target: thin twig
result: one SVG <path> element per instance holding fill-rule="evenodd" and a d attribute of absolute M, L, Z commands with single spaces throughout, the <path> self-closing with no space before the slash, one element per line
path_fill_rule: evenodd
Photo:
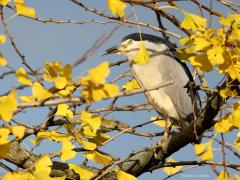
<path fill-rule="evenodd" d="M 240 155 L 237 151 L 231 144 L 225 143 L 223 144 L 222 141 L 218 140 L 217 138 L 210 136 L 202 136 L 208 138 L 214 138 L 212 139 L 221 145 L 222 145 L 222 144 L 230 151 L 239 159 L 240 159 Z"/>
<path fill-rule="evenodd" d="M 194 166 L 189 167 L 181 170 L 164 178 L 162 179 L 165 180 L 166 180 L 178 174 L 183 173 L 194 168 L 199 167 L 198 165 L 194 165 Z"/>
<path fill-rule="evenodd" d="M 176 38 L 180 39 L 181 37 L 181 36 L 173 32 L 167 31 L 162 29 L 155 26 L 153 26 L 147 23 L 131 21 L 125 19 L 121 19 L 117 17 L 111 16 L 104 13 L 105 12 L 97 11 L 97 10 L 92 8 L 85 5 L 81 2 L 78 0 L 70 0 L 74 3 L 85 9 L 87 11 L 91 12 L 100 16 L 106 18 L 113 20 L 120 21 L 123 23 L 125 23 L 135 25 L 143 26 L 151 29 L 156 31 L 163 32 L 164 30 L 165 34 L 168 34 Z"/>
<path fill-rule="evenodd" d="M 0 162 L 0 167 L 1 167 L 7 171 L 11 172 L 15 171 L 13 169 L 6 165 L 2 162 Z"/>
<path fill-rule="evenodd" d="M 177 162 L 166 162 L 163 164 L 159 164 L 152 167 L 147 170 L 150 172 L 157 169 L 164 167 L 173 167 L 187 165 L 200 165 L 198 166 L 205 165 L 210 165 L 221 166 L 230 168 L 234 169 L 238 171 L 240 171 L 240 164 L 225 163 L 221 162 L 205 161 L 181 161 Z"/>
<path fill-rule="evenodd" d="M 111 138 L 104 142 L 104 146 L 105 145 L 111 141 L 115 139 L 119 136 L 128 131 L 131 130 L 138 129 L 136 128 L 142 127 L 149 124 L 155 122 L 153 121 L 157 121 L 160 119 L 155 119 L 157 120 L 149 121 L 145 122 L 132 127 L 130 127 L 126 129 L 125 129 L 122 131 L 111 137 Z M 163 135 L 164 132 L 159 133 L 162 135 Z"/>
<path fill-rule="evenodd" d="M 5 76 L 14 74 L 15 72 L 16 71 L 13 70 L 5 72 L 0 75 L 0 79 L 3 79 Z"/>
<path fill-rule="evenodd" d="M 13 35 L 12 37 L 8 30 L 8 26 L 6 22 L 5 22 L 3 10 L 1 8 L 1 10 L 0 14 L 2 23 L 4 28 L 4 31 L 8 38 L 9 38 L 14 49 L 20 58 L 22 62 L 22 64 L 26 66 L 30 71 L 31 73 L 35 75 L 35 72 L 27 62 L 25 56 L 21 53 L 14 40 Z"/>
<path fill-rule="evenodd" d="M 101 35 L 100 38 L 99 38 L 95 41 L 93 46 L 86 51 L 83 55 L 83 56 L 76 60 L 72 65 L 73 68 L 79 65 L 84 62 L 84 61 L 90 57 L 105 43 L 117 30 L 123 26 L 119 25 L 114 28 L 113 29 L 113 30 L 106 34 Z"/>
<path fill-rule="evenodd" d="M 148 102 L 144 103 L 138 104 L 134 104 L 123 106 L 106 107 L 95 109 L 89 109 L 89 112 L 92 113 L 99 113 L 109 111 L 115 111 L 113 112 L 120 111 L 130 111 L 132 112 L 145 110 L 143 111 L 150 111 L 154 109 Z"/>
<path fill-rule="evenodd" d="M 82 104 L 86 102 L 85 101 L 83 97 L 75 97 L 71 96 L 73 97 L 62 98 L 54 100 L 52 100 L 52 98 L 49 98 L 49 100 L 38 101 L 34 102 L 26 102 L 18 104 L 18 108 L 27 108 L 38 107 L 49 106 L 53 106 L 64 103 Z M 169 85 L 173 84 L 173 81 L 169 81 L 160 85 L 149 89 L 141 88 L 129 91 L 123 91 L 115 95 L 115 96 L 102 99 L 103 100 L 105 100 L 114 98 L 118 97 L 131 96 L 136 94 L 143 93 L 159 89 Z M 53 97 L 53 98 L 57 98 L 58 97 Z"/>

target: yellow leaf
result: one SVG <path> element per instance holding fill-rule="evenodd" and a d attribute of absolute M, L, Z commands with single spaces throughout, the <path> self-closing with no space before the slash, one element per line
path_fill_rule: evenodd
<path fill-rule="evenodd" d="M 220 64 L 223 64 L 224 63 L 224 59 L 223 55 L 224 51 L 222 46 L 218 45 L 214 45 L 214 46 L 210 48 L 207 52 L 207 55 L 209 60 L 213 66 Z"/>
<path fill-rule="evenodd" d="M 95 143 L 86 141 L 83 141 L 79 140 L 81 141 L 77 141 L 82 144 L 84 149 L 89 150 L 94 150 L 98 147 L 97 146 Z"/>
<path fill-rule="evenodd" d="M 91 128 L 88 126 L 83 126 L 83 133 L 85 137 L 90 138 L 94 138 L 96 136 L 96 132 L 93 132 Z"/>
<path fill-rule="evenodd" d="M 240 102 L 236 102 L 233 107 L 232 111 L 232 115 L 231 113 L 229 117 L 231 120 L 231 124 L 234 126 L 238 128 L 240 128 L 240 123 L 239 119 L 240 115 Z"/>
<path fill-rule="evenodd" d="M 62 97 L 66 97 L 70 95 L 70 93 L 71 93 L 77 88 L 73 85 L 67 85 L 64 89 L 60 90 L 54 87 L 52 87 L 49 91 L 53 93 L 55 93 L 59 96 Z"/>
<path fill-rule="evenodd" d="M 7 143 L 5 144 L 1 144 L 0 147 L 1 151 L 0 149 L 0 159 L 6 158 L 8 155 L 9 151 L 11 147 L 11 143 Z"/>
<path fill-rule="evenodd" d="M 234 145 L 235 144 L 237 149 L 238 149 L 239 152 L 240 150 L 240 132 L 238 132 L 237 137 L 238 138 L 234 141 Z"/>
<path fill-rule="evenodd" d="M 228 18 L 226 18 L 223 16 L 222 15 L 219 19 L 219 21 L 222 25 L 230 27 L 232 24 L 232 19 Z M 229 16 L 228 15 L 228 17 L 229 17 Z"/>
<path fill-rule="evenodd" d="M 0 0 L 0 5 L 2 6 L 6 6 L 10 0 Z"/>
<path fill-rule="evenodd" d="M 16 76 L 18 80 L 21 84 L 32 86 L 32 84 L 31 80 L 28 76 L 25 70 L 23 69 L 25 68 L 21 68 L 16 71 Z"/>
<path fill-rule="evenodd" d="M 136 80 L 132 80 L 123 85 L 123 89 L 124 88 L 129 91 L 130 90 L 137 89 L 141 88 L 140 87 Z"/>
<path fill-rule="evenodd" d="M 8 137 L 8 136 L 10 133 L 9 129 L 5 128 L 0 128 L 0 145 L 1 145 L 5 144 L 9 142 Z"/>
<path fill-rule="evenodd" d="M 4 35 L 0 34 L 0 44 L 4 44 L 6 41 L 6 37 Z M 1 1 L 0 4 L 1 6 Z"/>
<path fill-rule="evenodd" d="M 68 105 L 66 104 L 60 104 L 57 106 L 57 110 L 56 115 L 57 115 L 69 118 L 69 119 L 73 118 L 73 112 L 70 110 Z"/>
<path fill-rule="evenodd" d="M 93 115 L 85 111 L 82 111 L 80 118 L 81 122 L 82 120 L 82 124 L 83 128 L 85 128 L 89 127 L 93 134 L 96 134 L 97 131 L 101 125 L 102 121 L 102 118 L 97 116 L 93 116 Z"/>
<path fill-rule="evenodd" d="M 100 152 L 94 151 L 87 151 L 89 152 L 85 152 L 84 154 L 85 158 L 86 156 L 88 160 L 91 160 L 97 163 L 99 163 L 105 166 L 111 163 L 112 162 L 112 158 L 108 156 L 98 153 Z"/>
<path fill-rule="evenodd" d="M 166 121 L 167 120 L 157 120 L 159 121 L 154 121 L 153 123 L 161 127 L 165 127 Z"/>
<path fill-rule="evenodd" d="M 163 170 L 165 173 L 169 175 L 174 174 L 181 170 L 182 168 L 182 166 L 177 166 L 175 167 L 164 167 Z M 171 156 L 167 162 L 176 162 Z"/>
<path fill-rule="evenodd" d="M 54 81 L 54 77 L 55 79 L 58 75 L 58 72 L 61 71 L 61 63 L 56 61 L 54 62 L 46 62 L 45 69 L 46 74 L 43 75 L 43 78 L 45 81 L 52 82 Z"/>
<path fill-rule="evenodd" d="M 212 44 L 208 41 L 209 40 L 205 38 L 207 37 L 195 37 L 194 40 L 194 46 L 196 51 L 200 51 L 210 46 Z"/>
<path fill-rule="evenodd" d="M 208 72 L 212 71 L 213 67 L 212 65 L 208 59 L 207 55 L 205 54 L 201 55 L 199 55 L 191 56 L 189 59 L 190 63 L 194 66 L 197 67 L 202 70 Z"/>
<path fill-rule="evenodd" d="M 7 173 L 3 178 L 3 180 L 40 180 L 63 180 L 67 177 L 65 176 L 54 178 L 50 177 L 49 175 L 50 175 L 52 163 L 50 158 L 46 155 L 42 155 L 37 161 L 35 165 L 35 168 L 33 172 L 31 174 L 30 171 L 15 171 L 11 173 Z"/>
<path fill-rule="evenodd" d="M 8 96 L 12 96 L 16 98 L 17 96 L 17 91 L 14 87 L 9 94 L 8 95 Z"/>
<path fill-rule="evenodd" d="M 45 173 L 48 175 L 50 174 L 51 170 L 52 162 L 48 155 L 44 155 L 40 157 L 37 161 L 35 165 L 35 171 L 34 173 L 40 172 Z"/>
<path fill-rule="evenodd" d="M 232 28 L 232 32 L 229 38 L 230 41 L 233 42 L 237 42 L 235 41 L 240 40 L 240 35 L 239 28 L 240 22 L 236 23 L 237 20 L 236 19 L 233 23 Z M 237 18 L 239 19 L 240 18 L 239 14 Z"/>
<path fill-rule="evenodd" d="M 140 44 L 140 48 L 138 52 L 134 58 L 133 59 L 134 62 L 141 64 L 148 64 L 150 62 L 150 58 L 146 49 L 142 41 Z"/>
<path fill-rule="evenodd" d="M 185 61 L 189 59 L 190 57 L 196 55 L 192 53 L 192 50 L 189 54 L 188 49 L 190 48 L 178 48 L 177 51 L 177 53 L 179 57 L 182 61 Z M 192 47 L 191 49 L 193 49 Z"/>
<path fill-rule="evenodd" d="M 52 93 L 51 93 L 47 90 L 38 82 L 34 82 L 33 86 L 32 87 L 32 91 L 33 97 L 37 98 L 37 100 L 41 100 L 49 98 L 52 96 Z"/>
<path fill-rule="evenodd" d="M 195 151 L 198 156 L 203 160 L 211 160 L 213 158 L 213 154 L 212 143 L 213 142 L 209 141 L 208 142 L 200 144 L 195 144 Z"/>
<path fill-rule="evenodd" d="M 90 102 L 96 101 L 110 97 L 112 97 L 118 93 L 119 91 L 118 86 L 114 84 L 105 84 L 105 80 L 107 76 L 108 76 L 110 72 L 109 68 L 109 64 L 106 60 L 106 62 L 104 62 L 95 68 L 88 71 L 88 76 L 84 77 L 80 79 L 80 84 L 84 86 L 85 86 L 80 92 L 84 97 L 87 102 L 88 103 L 92 103 Z"/>
<path fill-rule="evenodd" d="M 233 25 L 233 22 L 239 23 L 240 15 L 238 14 L 233 14 L 229 13 L 227 18 L 226 18 L 222 16 L 219 18 L 219 22 L 223 25 L 229 27 Z"/>
<path fill-rule="evenodd" d="M 27 16 L 32 17 L 34 18 L 35 16 L 35 12 L 34 8 L 32 8 L 26 7 L 24 0 L 14 0 L 14 2 L 16 6 L 17 14 Z"/>
<path fill-rule="evenodd" d="M 70 142 L 72 141 L 63 141 L 62 144 L 62 148 L 61 152 L 62 152 L 61 156 L 61 160 L 64 161 L 71 159 L 73 159 L 76 155 L 76 153 L 73 149 L 76 147 Z"/>
<path fill-rule="evenodd" d="M 240 49 L 240 48 L 237 47 L 233 49 L 235 50 L 231 50 L 230 48 L 225 48 L 224 51 L 224 59 L 225 59 L 223 64 L 219 65 L 220 66 L 216 69 L 221 73 L 223 73 L 230 76 L 233 80 L 236 79 L 239 81 L 240 81 L 240 64 L 238 51 L 239 53 Z"/>
<path fill-rule="evenodd" d="M 110 138 L 109 135 L 102 133 L 101 134 L 98 130 L 97 133 L 96 133 L 94 138 L 90 138 L 89 141 L 90 142 L 92 142 L 98 146 L 98 147 L 104 145 L 106 141 Z"/>
<path fill-rule="evenodd" d="M 8 173 L 3 176 L 2 180 L 32 180 L 34 178 L 31 173 L 27 172 L 17 172 L 13 171 L 15 172 Z"/>
<path fill-rule="evenodd" d="M 179 43 L 185 46 L 189 45 L 190 42 L 192 42 L 191 38 L 187 37 L 183 37 L 185 38 L 181 38 L 179 41 Z"/>
<path fill-rule="evenodd" d="M 123 171 L 119 170 L 117 170 L 117 179 L 120 180 L 136 180 L 138 179 L 134 176 Z"/>
<path fill-rule="evenodd" d="M 4 57 L 2 53 L 0 51 L 0 66 L 6 66 L 7 65 L 7 61 Z"/>
<path fill-rule="evenodd" d="M 92 114 L 86 111 L 82 111 L 81 113 L 80 120 L 85 121 L 83 122 L 87 122 L 92 118 Z"/>
<path fill-rule="evenodd" d="M 115 124 L 115 122 L 111 120 L 106 119 L 102 119 L 102 125 L 107 128 L 109 127 L 110 128 L 114 126 Z"/>
<path fill-rule="evenodd" d="M 223 168 L 219 175 L 217 176 L 216 180 L 231 180 L 231 178 L 226 170 Z"/>
<path fill-rule="evenodd" d="M 127 5 L 120 0 L 107 0 L 109 10 L 113 13 L 111 14 L 118 15 L 120 17 L 124 17 L 125 15 L 125 11 L 124 11 L 127 6 Z"/>
<path fill-rule="evenodd" d="M 239 176 L 236 174 L 234 174 L 235 178 L 235 180 L 240 180 L 240 176 Z"/>
<path fill-rule="evenodd" d="M 195 30 L 205 30 L 205 29 L 207 26 L 207 21 L 206 19 L 201 17 L 194 14 L 189 13 L 184 11 L 182 11 L 185 17 L 181 24 L 181 26 L 185 29 L 197 31 Z"/>
<path fill-rule="evenodd" d="M 232 130 L 233 128 L 232 123 L 231 125 L 231 121 L 228 116 L 225 116 L 223 117 L 217 121 L 217 122 L 214 126 L 214 128 L 217 132 L 222 133 L 226 133 Z"/>
<path fill-rule="evenodd" d="M 69 168 L 75 171 L 75 173 L 79 174 L 81 178 L 81 180 L 87 180 L 92 179 L 90 178 L 94 176 L 94 173 L 90 171 L 89 171 L 86 169 L 81 167 L 74 164 L 68 164 Z"/>
<path fill-rule="evenodd" d="M 73 136 L 66 134 L 57 133 L 56 131 L 49 131 L 45 132 L 38 132 L 37 134 L 36 141 L 38 141 L 42 139 L 47 139 L 58 142 L 69 141 L 73 138 Z"/>
<path fill-rule="evenodd" d="M 105 79 L 110 73 L 109 64 L 110 63 L 106 61 L 104 62 L 103 63 L 99 65 L 95 68 L 88 70 L 88 75 L 90 76 L 85 77 L 80 79 L 80 83 L 84 84 L 85 85 L 87 84 L 88 86 L 88 82 L 86 83 L 85 81 L 90 81 L 96 84 L 103 84 L 105 83 Z"/>
<path fill-rule="evenodd" d="M 57 89 L 63 89 L 67 84 L 67 79 L 64 77 L 58 77 L 54 79 L 55 85 Z"/>
<path fill-rule="evenodd" d="M 36 99 L 32 96 L 21 96 L 18 98 L 25 102 L 34 102 L 35 100 Z"/>
<path fill-rule="evenodd" d="M 18 125 L 16 126 L 12 126 L 10 127 L 12 134 L 20 139 L 24 136 L 26 128 L 24 126 Z"/>
<path fill-rule="evenodd" d="M 64 77 L 68 80 L 70 79 L 72 75 L 72 71 L 71 66 L 70 64 L 66 64 L 62 69 L 60 73 L 60 75 Z"/>
<path fill-rule="evenodd" d="M 43 79 L 46 81 L 50 82 L 54 82 L 56 87 L 56 88 L 60 89 L 64 88 L 67 84 L 67 82 L 71 79 L 72 73 L 71 67 L 68 64 L 63 67 L 61 67 L 61 62 L 56 61 L 54 62 L 46 62 L 45 69 L 46 74 L 43 75 Z"/>
<path fill-rule="evenodd" d="M 223 98 L 232 97 L 236 97 L 238 95 L 236 91 L 237 90 L 232 90 L 228 88 L 226 88 L 221 90 L 220 89 L 220 94 Z"/>
<path fill-rule="evenodd" d="M 109 75 L 110 71 L 109 66 L 109 62 L 105 61 L 96 68 L 88 70 L 89 77 L 90 77 L 92 81 L 98 84 L 98 83 L 100 84 L 104 84 L 105 82 L 105 78 Z"/>
<path fill-rule="evenodd" d="M 114 97 L 118 92 L 119 94 L 119 89 L 117 85 L 113 84 L 105 84 L 98 87 L 96 86 L 88 86 L 85 88 L 81 90 L 81 92 L 85 98 L 88 103 L 93 103 L 91 102 L 97 101 L 108 98 L 109 97 Z"/>
<path fill-rule="evenodd" d="M 8 96 L 4 96 L 0 97 L 0 115 L 1 119 L 6 120 L 4 121 L 9 121 L 12 117 L 13 113 L 17 110 L 17 100 L 15 95 L 10 93 Z"/>
<path fill-rule="evenodd" d="M 111 84 L 107 83 L 109 84 L 104 84 L 103 90 L 102 90 L 105 94 L 106 95 L 102 98 L 113 97 L 118 93 L 119 93 L 119 89 L 118 85 L 114 84 Z"/>
<path fill-rule="evenodd" d="M 49 131 L 45 132 L 38 132 L 36 139 L 37 140 L 32 141 L 35 143 L 42 139 L 47 139 L 49 140 L 58 142 L 69 141 L 73 138 L 73 136 L 66 134 L 57 133 L 56 131 Z"/>
<path fill-rule="evenodd" d="M 70 95 L 71 91 L 70 90 L 62 89 L 64 90 L 57 91 L 57 93 L 56 94 L 61 97 L 68 97 L 66 96 Z"/>
<path fill-rule="evenodd" d="M 237 64 L 231 64 L 226 70 L 227 74 L 229 74 L 232 79 L 235 79 L 240 80 L 240 72 L 239 74 L 240 70 L 240 67 L 239 69 L 240 62 L 235 63 Z"/>
<path fill-rule="evenodd" d="M 158 119 L 158 117 L 154 116 L 151 117 L 151 121 L 153 121 L 153 123 L 161 127 L 165 127 L 165 124 L 166 124 L 166 120 L 157 120 Z M 157 120 L 157 121 L 156 120 Z"/>
<path fill-rule="evenodd" d="M 29 176 L 29 180 L 31 179 L 38 180 L 63 180 L 67 177 L 65 176 L 54 178 L 50 177 L 50 174 L 52 165 L 52 161 L 51 160 L 47 155 L 42 155 L 44 156 L 41 156 L 38 160 L 35 165 L 35 171 L 32 173 L 33 177 L 34 178 L 30 178 Z"/>

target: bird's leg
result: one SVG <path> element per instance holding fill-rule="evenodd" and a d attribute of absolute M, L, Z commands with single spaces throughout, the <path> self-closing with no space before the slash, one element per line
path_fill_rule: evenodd
<path fill-rule="evenodd" d="M 166 118 L 165 127 L 162 143 L 163 151 L 167 151 L 168 144 L 171 130 L 172 126 L 172 124 L 169 117 L 167 119 Z"/>
<path fill-rule="evenodd" d="M 165 123 L 164 137 L 164 139 L 168 140 L 169 139 L 172 126 L 172 124 L 170 120 L 170 118 L 167 118 L 166 122 Z"/>

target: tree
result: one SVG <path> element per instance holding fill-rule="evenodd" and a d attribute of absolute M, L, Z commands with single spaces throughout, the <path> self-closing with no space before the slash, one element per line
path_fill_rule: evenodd
<path fill-rule="evenodd" d="M 238 13 L 239 3 L 222 0 L 197 1 L 161 0 L 148 1 L 138 0 L 109 0 L 101 2 L 85 2 L 74 0 L 65 3 L 59 14 L 67 14 L 73 11 L 79 11 L 78 16 L 84 16 L 85 21 L 74 20 L 71 16 L 66 20 L 50 18 L 46 19 L 37 16 L 41 8 L 47 12 L 49 6 L 58 8 L 62 2 L 55 3 L 49 2 L 29 5 L 22 0 L 0 0 L 1 12 L 2 33 L 0 37 L 1 46 L 5 48 L 0 54 L 1 76 L 0 116 L 1 120 L 0 137 L 0 157 L 2 161 L 0 165 L 4 172 L 3 179 L 80 179 L 135 179 L 145 173 L 159 169 L 163 169 L 168 178 L 187 171 L 195 167 L 200 169 L 205 165 L 217 179 L 240 179 L 237 174 L 240 169 L 239 159 L 240 137 L 239 129 L 240 125 L 239 85 L 240 75 L 239 65 L 240 41 L 240 17 Z M 180 59 L 191 65 L 197 84 L 195 88 L 199 90 L 203 104 L 200 114 L 193 123 L 181 131 L 173 129 L 165 151 L 161 142 L 165 121 L 153 116 L 155 112 L 153 108 L 143 97 L 143 93 L 146 89 L 139 88 L 128 69 L 127 60 L 94 61 L 95 67 L 88 68 L 89 62 L 92 57 L 102 59 L 95 54 L 120 28 L 126 31 L 129 27 L 147 32 L 152 31 L 175 44 Z M 95 42 L 82 56 L 75 61 L 67 64 L 51 59 L 45 62 L 41 61 L 37 62 L 28 59 L 28 55 L 39 42 L 33 42 L 27 45 L 32 49 L 22 49 L 29 39 L 19 39 L 24 33 L 19 31 L 25 22 L 41 24 L 41 26 L 55 25 L 58 29 L 75 24 L 84 26 L 86 30 L 99 29 L 104 25 L 109 32 L 102 35 Z M 178 150 L 194 149 L 196 157 L 190 159 L 172 156 L 178 156 Z M 119 149 L 125 146 L 128 151 L 124 156 L 116 157 L 116 149 L 111 149 L 111 142 L 116 142 Z M 136 141 L 148 143 L 130 150 L 131 136 L 138 137 Z M 44 39 L 44 45 L 49 49 L 51 41 L 45 38 L 39 30 L 38 40 Z M 146 13 L 151 13 L 151 23 L 145 18 L 140 18 Z M 97 35 L 89 34 L 84 40 L 89 41 Z M 74 35 L 66 30 L 68 37 L 74 39 L 79 35 Z M 144 121 L 140 122 L 132 117 L 133 113 L 139 120 L 143 114 Z M 193 143 L 202 136 L 201 144 Z M 125 139 L 122 143 L 117 141 L 122 135 Z M 66 42 L 57 39 L 59 46 Z M 214 73 L 215 79 L 211 81 L 212 75 L 206 72 Z M 128 117 L 122 116 L 122 111 L 127 112 Z M 72 46 L 74 52 L 80 49 Z M 81 42 L 83 50 L 86 42 Z M 151 126 L 148 130 L 144 129 L 147 125 Z M 41 120 L 33 123 L 35 118 Z M 31 32 L 37 29 L 29 28 Z M 154 24 L 155 19 L 158 25 Z"/>

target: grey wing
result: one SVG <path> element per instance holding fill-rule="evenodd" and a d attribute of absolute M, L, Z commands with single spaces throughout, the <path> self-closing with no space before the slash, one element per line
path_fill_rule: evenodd
<path fill-rule="evenodd" d="M 161 66 L 161 69 L 163 76 L 162 76 L 164 81 L 173 80 L 174 82 L 173 84 L 166 87 L 164 87 L 165 93 L 169 96 L 173 103 L 176 109 L 179 114 L 179 116 L 185 119 L 193 115 L 194 110 L 192 101 L 190 95 L 186 86 L 189 81 L 189 80 L 188 76 L 180 63 L 179 63 L 173 58 L 169 56 L 165 56 L 165 64 L 163 69 Z"/>
<path fill-rule="evenodd" d="M 195 83 L 191 73 L 186 64 L 187 63 L 182 62 L 178 57 L 177 53 L 176 53 L 175 49 L 171 49 L 170 51 L 171 51 L 170 57 L 171 55 L 180 65 L 181 63 L 181 65 L 186 73 L 189 79 L 190 84 L 189 85 L 188 87 L 191 94 L 191 98 L 193 103 L 195 107 L 194 106 L 195 115 L 197 116 L 199 112 L 199 108 L 201 108 L 202 107 L 201 100 L 200 96 L 198 92 L 195 88 Z"/>
<path fill-rule="evenodd" d="M 188 119 L 188 121 L 192 121 L 193 116 L 194 112 L 194 107 L 190 96 L 188 92 L 187 93 L 187 88 L 182 85 L 178 84 L 180 85 L 171 85 L 165 88 L 165 91 L 168 96 L 169 96 L 173 103 L 176 109 L 179 114 L 179 116 L 183 119 Z"/>

